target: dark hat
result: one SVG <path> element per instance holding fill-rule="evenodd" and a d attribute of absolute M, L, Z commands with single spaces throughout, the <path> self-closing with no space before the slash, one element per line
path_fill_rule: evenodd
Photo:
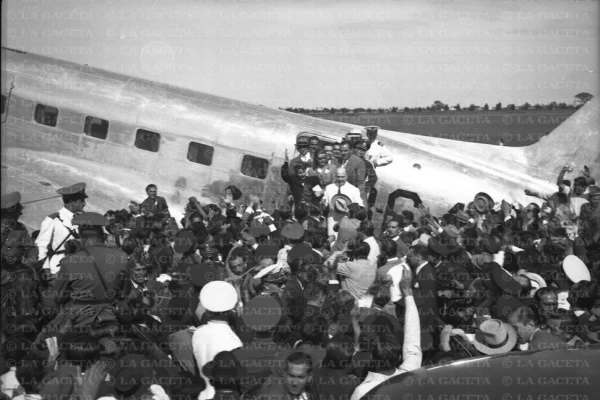
<path fill-rule="evenodd" d="M 230 189 L 232 193 L 232 196 L 233 200 L 237 200 L 241 198 L 242 197 L 242 193 L 240 189 L 233 185 L 231 185 L 226 188 L 227 189 L 225 190 Z"/>
<path fill-rule="evenodd" d="M 513 296 L 517 296 L 522 288 L 519 282 L 514 279 L 511 274 L 496 265 L 492 272 L 492 279 L 497 286 L 501 288 L 504 292 Z"/>
<path fill-rule="evenodd" d="M 87 212 L 82 214 L 76 215 L 72 220 L 72 225 L 77 225 L 80 230 L 86 228 L 99 227 L 106 226 L 107 221 L 105 217 L 99 213 L 91 212 Z"/>
<path fill-rule="evenodd" d="M 457 220 L 460 222 L 465 223 L 469 222 L 470 217 L 466 212 L 462 210 L 458 210 L 456 214 Z"/>
<path fill-rule="evenodd" d="M 457 202 L 448 212 L 448 213 L 456 215 L 458 211 L 464 211 L 465 204 L 463 203 Z"/>
<path fill-rule="evenodd" d="M 446 243 L 443 239 L 439 237 L 430 237 L 427 243 L 427 247 L 434 252 L 441 256 L 445 256 L 459 252 L 462 248 L 460 246 L 448 243 Z"/>
<path fill-rule="evenodd" d="M 271 271 L 262 278 L 263 283 L 269 283 L 274 284 L 279 286 L 283 284 L 287 281 L 288 277 L 288 276 L 283 268 L 279 269 L 275 268 L 275 269 Z"/>
<path fill-rule="evenodd" d="M 310 143 L 309 140 L 310 139 L 306 136 L 298 136 L 296 140 L 296 142 L 295 146 L 298 147 L 308 147 Z"/>
<path fill-rule="evenodd" d="M 282 230 L 281 235 L 286 238 L 293 240 L 297 240 L 302 238 L 304 234 L 304 230 L 302 226 L 297 222 L 293 222 L 284 226 Z"/>
<path fill-rule="evenodd" d="M 154 374 L 150 361 L 144 356 L 136 354 L 129 354 L 117 360 L 114 368 L 109 371 L 110 376 L 115 380 L 113 386 L 116 393 L 124 398 L 135 399 L 140 398 L 149 391 Z"/>
<path fill-rule="evenodd" d="M 255 250 L 254 254 L 256 259 L 260 262 L 263 258 L 272 258 L 276 259 L 279 251 L 280 250 L 278 245 L 264 244 L 260 244 Z"/>
<path fill-rule="evenodd" d="M 370 134 L 378 134 L 379 127 L 377 126 L 368 126 L 364 128 L 366 129 L 365 130 L 367 135 Z"/>
<path fill-rule="evenodd" d="M 481 193 L 476 194 L 474 200 L 474 206 L 477 210 L 478 212 L 483 213 L 484 213 L 492 209 L 494 205 L 494 202 L 491 196 L 484 192 L 479 192 Z"/>
<path fill-rule="evenodd" d="M 15 207 L 16 205 L 20 203 L 21 199 L 21 194 L 17 191 L 13 192 L 11 192 L 1 196 L 1 209 L 11 209 Z"/>
<path fill-rule="evenodd" d="M 202 369 L 203 374 L 212 382 L 218 385 L 234 385 L 240 382 L 242 377 L 246 376 L 246 373 L 240 362 L 232 351 L 222 351 L 217 354 L 212 361 L 206 363 Z"/>
<path fill-rule="evenodd" d="M 188 326 L 193 324 L 194 313 L 191 309 L 190 303 L 190 299 L 185 297 L 174 297 L 169 300 L 166 306 L 160 309 L 159 317 L 160 317 L 162 325 L 181 326 Z"/>
<path fill-rule="evenodd" d="M 341 194 L 337 194 L 332 197 L 330 204 L 330 207 L 337 212 L 342 213 L 348 213 L 349 208 L 352 203 L 352 201 L 347 195 Z"/>
<path fill-rule="evenodd" d="M 195 242 L 195 238 L 194 234 L 191 230 L 187 229 L 181 229 L 177 234 L 174 240 L 174 251 L 181 254 L 185 253 L 191 249 Z"/>
<path fill-rule="evenodd" d="M 81 182 L 76 184 L 58 189 L 56 193 L 63 196 L 63 201 L 72 201 L 84 199 L 88 197 L 85 193 L 86 185 L 84 182 Z"/>
<path fill-rule="evenodd" d="M 485 239 L 484 244 L 484 250 L 490 254 L 494 254 L 498 252 L 502 248 L 503 240 L 503 239 L 496 235 L 492 234 L 491 234 Z"/>
<path fill-rule="evenodd" d="M 278 301 L 273 297 L 266 295 L 260 295 L 252 299 L 247 303 L 244 306 L 241 313 L 241 317 L 245 324 L 247 326 L 254 331 L 269 331 L 278 324 L 283 314 L 283 311 Z"/>
<path fill-rule="evenodd" d="M 189 271 L 190 277 L 192 282 L 196 287 L 200 288 L 204 287 L 208 283 L 217 280 L 217 271 L 208 264 L 204 263 L 202 264 L 194 264 L 190 266 Z"/>
<path fill-rule="evenodd" d="M 204 257 L 217 254 L 218 252 L 218 250 L 209 243 L 204 243 L 200 248 L 200 254 L 203 258 Z"/>
<path fill-rule="evenodd" d="M 366 141 L 364 140 L 360 140 L 355 143 L 355 148 L 357 149 L 361 149 L 366 151 L 368 150 L 368 146 Z"/>

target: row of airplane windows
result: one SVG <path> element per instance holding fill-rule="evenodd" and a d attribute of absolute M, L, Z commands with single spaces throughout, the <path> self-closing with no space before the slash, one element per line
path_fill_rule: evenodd
<path fill-rule="evenodd" d="M 241 173 L 247 176 L 260 179 L 265 179 L 267 175 L 269 164 L 268 160 L 250 155 L 244 155 L 242 160 Z M 187 159 L 192 162 L 211 167 L 215 150 L 213 146 L 201 143 L 192 141 L 188 145 Z M 159 149 L 161 137 L 160 133 L 155 132 L 144 129 L 137 129 L 135 137 L 134 146 L 139 149 L 151 152 L 157 153 Z M 88 136 L 103 140 L 107 139 L 109 126 L 109 121 L 101 118 L 90 116 L 86 116 L 83 126 L 83 133 Z M 34 119 L 36 123 L 56 128 L 59 112 L 58 108 L 38 103 L 35 107 L 34 114 Z M 7 96 L 1 95 L 1 114 L 5 115 L 7 104 Z"/>

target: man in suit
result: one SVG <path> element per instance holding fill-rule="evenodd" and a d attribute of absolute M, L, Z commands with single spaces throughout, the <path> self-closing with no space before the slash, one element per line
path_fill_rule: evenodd
<path fill-rule="evenodd" d="M 361 194 L 365 193 L 366 172 L 366 168 L 364 160 L 352 153 L 349 141 L 341 144 L 341 155 L 342 159 L 341 166 L 345 168 L 347 176 L 347 182 L 358 188 Z"/>
<path fill-rule="evenodd" d="M 295 146 L 299 154 L 298 156 L 292 159 L 289 163 L 289 170 L 293 173 L 295 170 L 295 165 L 303 163 L 308 165 L 312 164 L 314 160 L 311 156 L 310 149 L 310 145 L 308 137 L 304 136 L 301 136 L 297 138 Z"/>
<path fill-rule="evenodd" d="M 438 287 L 436 271 L 434 267 L 428 263 L 429 255 L 428 247 L 418 244 L 411 248 L 407 258 L 407 262 L 414 274 L 413 283 L 412 287 L 414 292 L 414 296 L 419 314 L 422 327 L 432 334 L 434 333 L 437 326 L 437 285 Z"/>
<path fill-rule="evenodd" d="M 396 243 L 397 251 L 397 257 L 402 258 L 408 255 L 409 247 L 403 242 L 403 235 L 404 231 L 402 230 L 403 222 L 403 217 L 400 215 L 396 215 L 388 222 L 386 228 L 387 228 L 382 237 L 388 237 Z"/>
<path fill-rule="evenodd" d="M 323 147 L 323 151 L 325 152 L 326 160 L 326 164 L 335 166 L 336 168 L 340 166 L 339 165 L 338 161 L 334 155 L 334 144 L 332 143 L 325 143 Z"/>
<path fill-rule="evenodd" d="M 154 184 L 149 184 L 146 188 L 146 192 L 148 196 L 141 204 L 142 212 L 145 212 L 147 216 L 151 217 L 155 215 L 160 212 L 164 213 L 168 213 L 168 206 L 166 201 L 164 197 L 157 196 L 157 186 Z"/>
<path fill-rule="evenodd" d="M 19 192 L 12 192 L 1 197 L 1 242 L 2 272 L 4 273 L 6 269 L 15 269 L 22 264 L 31 265 L 38 259 L 38 250 L 24 225 L 17 221 L 22 214 L 23 206 L 20 204 L 21 196 Z"/>
<path fill-rule="evenodd" d="M 320 186 L 324 189 L 328 185 L 335 181 L 335 174 L 337 167 L 337 163 L 328 164 L 327 156 L 325 150 L 319 150 L 316 154 L 316 160 L 317 162 L 313 169 L 309 169 L 308 174 L 310 176 L 316 176 L 319 178 Z"/>
<path fill-rule="evenodd" d="M 541 330 L 541 324 L 538 318 L 532 309 L 526 306 L 522 306 L 513 311 L 509 316 L 508 321 L 516 330 L 522 342 L 529 343 L 529 350 L 558 350 L 567 348 L 567 343 L 551 333 Z"/>

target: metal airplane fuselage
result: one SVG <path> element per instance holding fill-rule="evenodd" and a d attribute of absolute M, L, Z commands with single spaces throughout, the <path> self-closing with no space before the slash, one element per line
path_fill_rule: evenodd
<path fill-rule="evenodd" d="M 145 196 L 144 188 L 149 183 L 156 184 L 178 219 L 190 195 L 204 202 L 216 202 L 228 184 L 235 184 L 246 194 L 258 194 L 266 201 L 287 189 L 279 173 L 286 148 L 292 155 L 296 136 L 306 131 L 328 141 L 339 141 L 354 126 L 291 113 L 153 82 L 46 57 L 3 49 L 2 94 L 8 101 L 2 116 L 2 159 L 3 191 L 20 190 L 25 202 L 53 196 L 58 187 L 82 181 L 88 184 L 88 210 L 99 211 L 125 208 L 130 200 L 142 201 Z M 399 188 L 417 192 L 433 213 L 444 213 L 457 202 L 468 203 L 478 191 L 486 191 L 496 200 L 531 201 L 522 194 L 524 188 L 553 192 L 560 165 L 573 160 L 596 171 L 600 165 L 599 103 L 595 98 L 537 144 L 522 149 L 461 142 L 381 130 L 378 138 L 394 156 L 393 164 L 377 169 L 379 192 L 376 206 L 385 207 L 390 193 Z M 60 198 L 28 204 L 23 219 L 29 227 L 38 228 L 45 215 L 61 208 Z M 134 145 L 138 128 L 161 134 L 157 152 L 142 150 Z M 105 140 L 83 134 L 86 116 L 108 120 L 108 133 Z M 190 141 L 212 148 L 212 164 L 204 165 L 187 160 Z M 37 104 L 58 108 L 57 126 L 49 126 L 36 122 L 34 115 Z M 247 169 L 241 173 L 244 156 L 268 160 L 268 169 L 259 178 Z"/>

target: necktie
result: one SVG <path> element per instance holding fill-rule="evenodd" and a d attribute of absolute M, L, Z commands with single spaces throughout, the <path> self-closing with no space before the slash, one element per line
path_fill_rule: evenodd
<path fill-rule="evenodd" d="M 341 195 L 341 186 L 338 186 L 338 195 Z"/>

